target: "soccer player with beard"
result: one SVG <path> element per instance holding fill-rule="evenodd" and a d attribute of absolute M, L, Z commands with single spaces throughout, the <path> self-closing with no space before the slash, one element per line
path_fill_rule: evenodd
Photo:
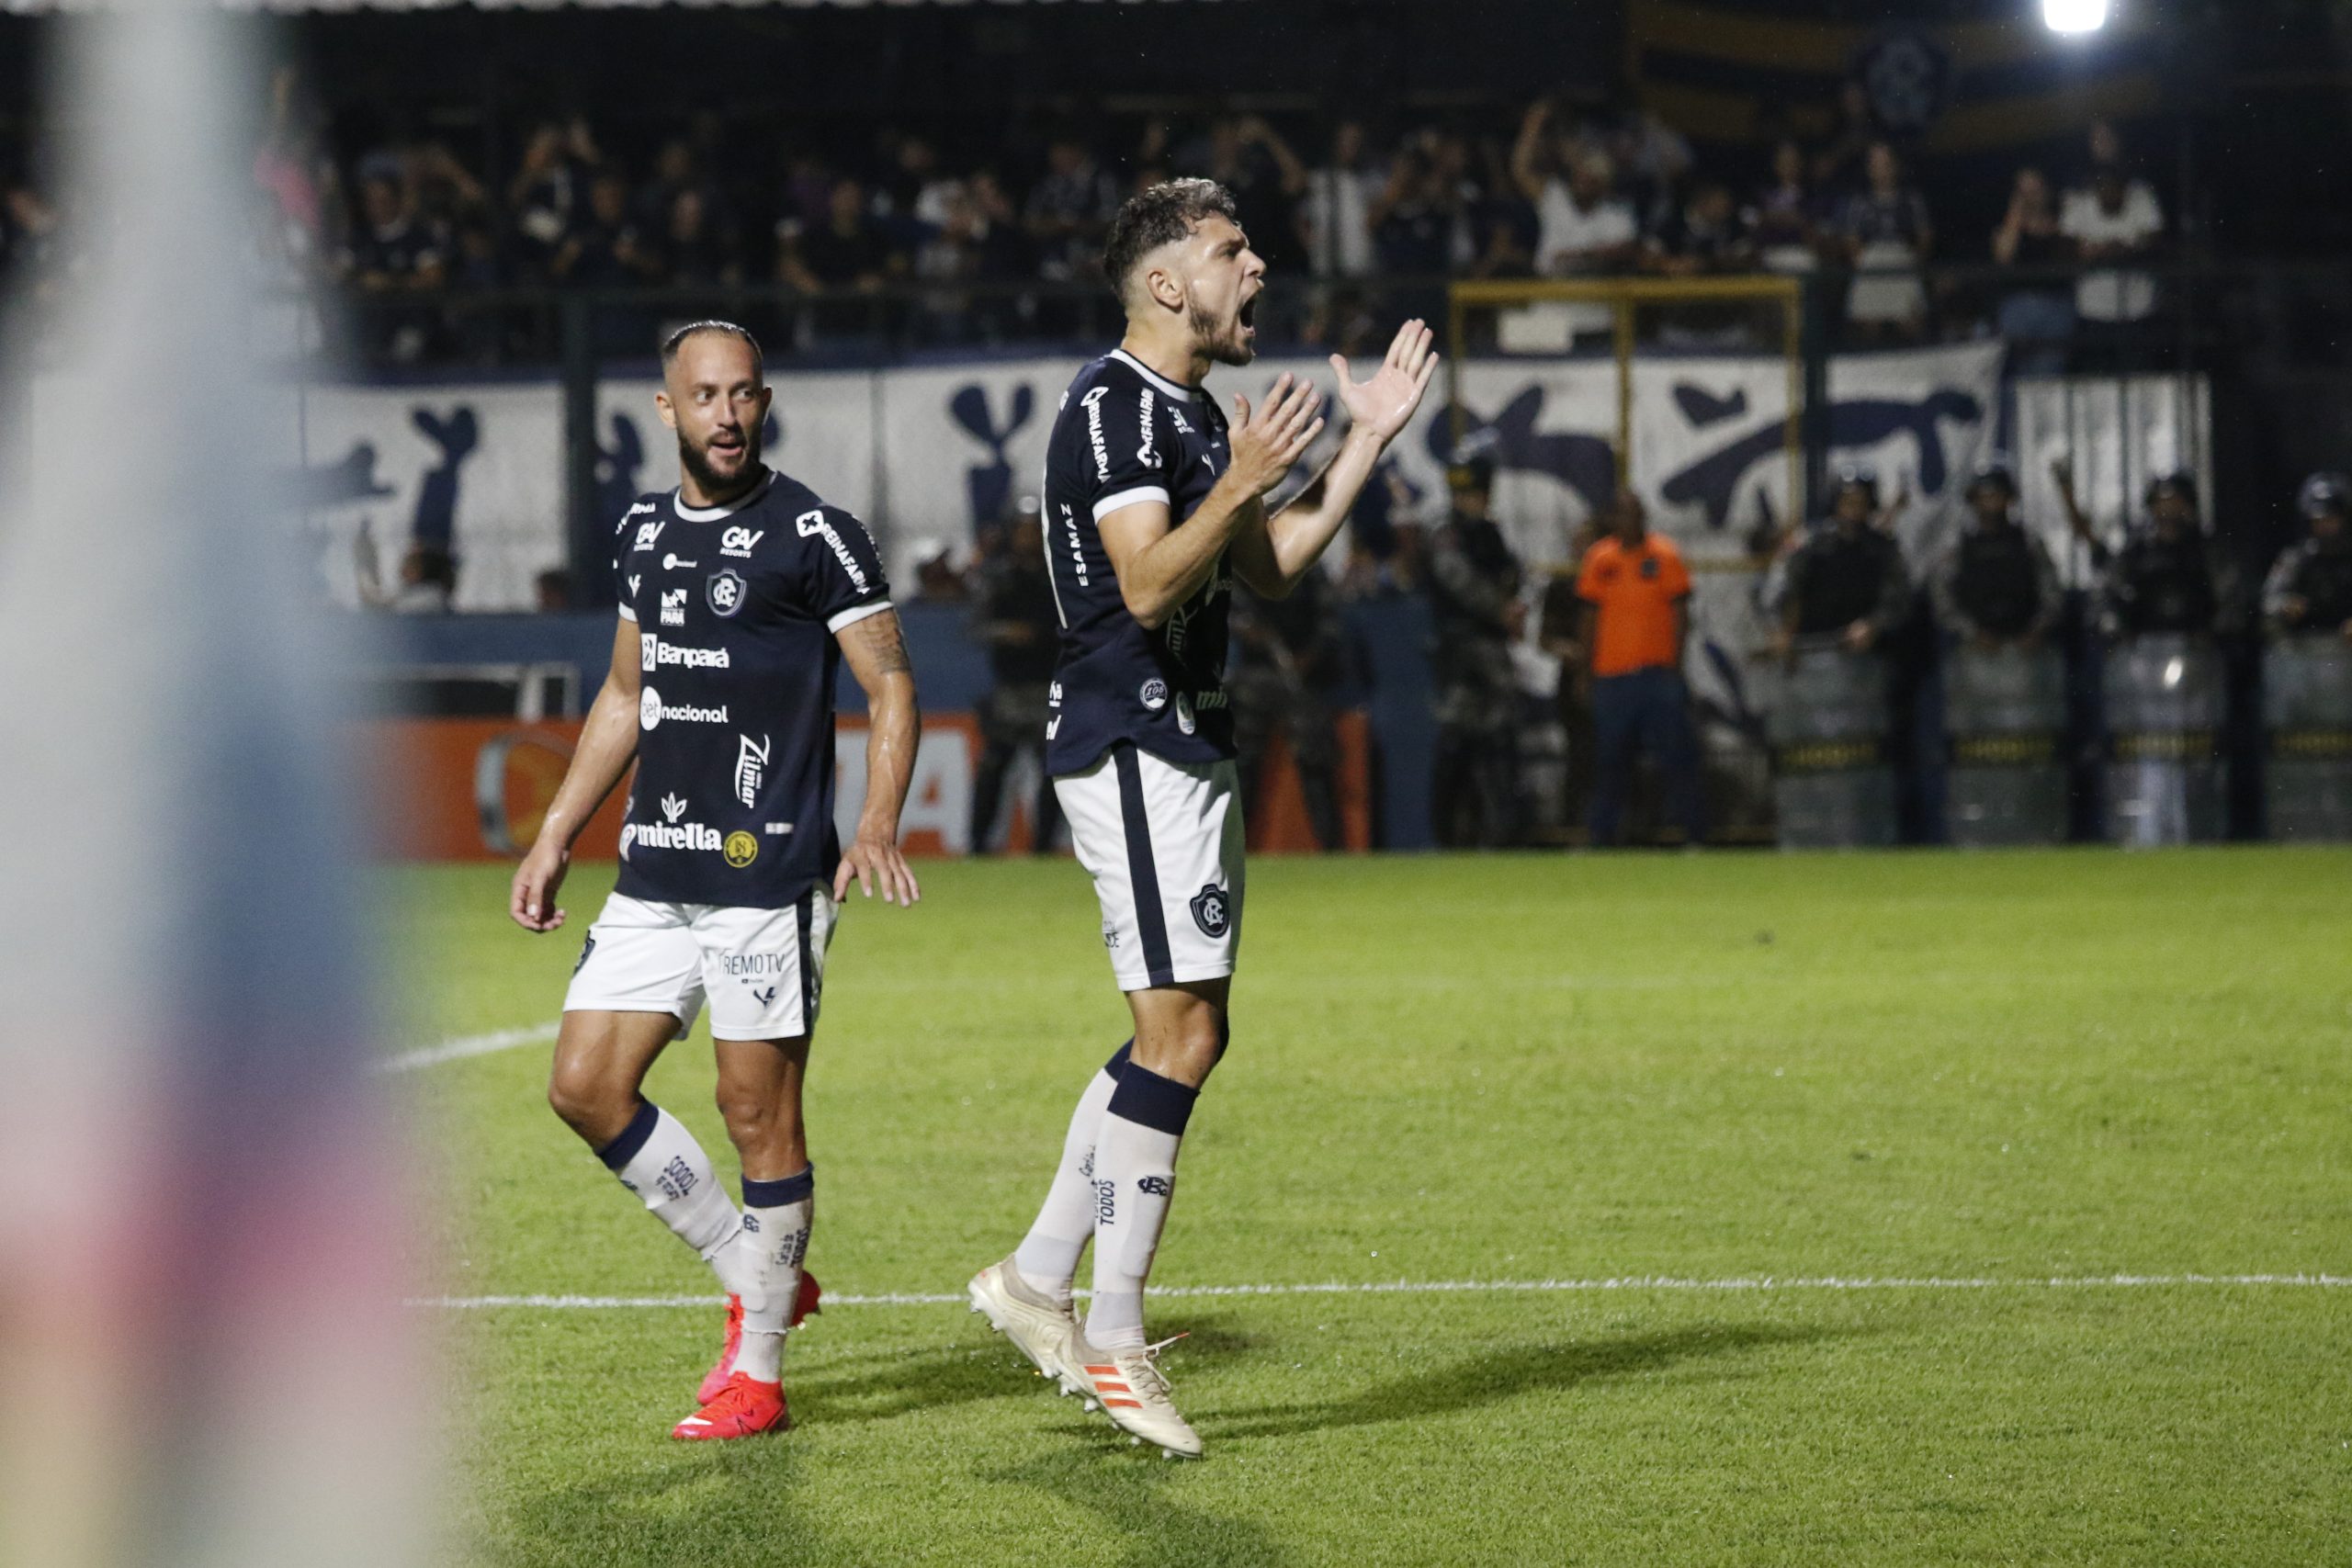
<path fill-rule="evenodd" d="M 1265 268 L 1236 220 L 1233 198 L 1213 181 L 1182 178 L 1140 191 L 1118 213 L 1106 241 L 1104 269 L 1128 319 L 1121 347 L 1083 367 L 1064 396 L 1046 460 L 1046 550 L 1062 631 L 1047 731 L 1048 762 L 1079 858 L 1094 881 L 1114 974 L 1130 1006 L 1135 1035 L 1088 1084 L 1069 1125 L 1060 1163 L 1033 1228 L 1015 1252 L 970 1281 L 970 1301 L 1050 1379 L 1100 1404 L 1116 1425 L 1174 1457 L 1198 1457 L 1202 1440 L 1180 1415 L 1143 1331 L 1143 1292 L 1172 1196 L 1175 1158 L 1198 1092 L 1227 1044 L 1227 997 L 1242 926 L 1243 832 L 1230 714 L 1222 684 L 1230 578 L 1272 599 L 1286 595 L 1332 542 L 1381 454 L 1412 417 L 1437 365 L 1428 327 L 1408 321 L 1372 378 L 1355 384 L 1344 357 L 1330 356 L 1350 424 L 1313 502 L 1269 513 L 1263 502 L 1323 427 L 1311 385 L 1282 376 L 1256 409 L 1238 395 L 1234 425 L 1202 386 L 1213 364 L 1249 365 Z M 1090 1238 L 1094 1243 L 1093 1300 L 1082 1325 L 1071 1306 L 1076 1265 Z"/>
<path fill-rule="evenodd" d="M 611 667 L 538 837 L 512 881 L 510 915 L 529 931 L 550 932 L 567 920 L 555 903 L 577 834 L 635 760 L 616 888 L 588 933 L 566 998 L 548 1090 L 551 1106 L 647 1207 L 713 1267 L 729 1297 L 725 1345 L 676 1438 L 730 1438 L 789 1427 L 779 1371 L 785 1336 L 818 1295 L 802 1265 L 810 1228 L 814 1182 L 802 1122 L 802 1092 L 828 943 L 850 883 L 907 907 L 920 896 L 896 840 L 920 728 L 910 666 L 874 543 L 858 521 L 761 462 L 759 441 L 771 400 L 757 343 L 739 325 L 707 321 L 680 329 L 663 344 L 659 413 L 677 434 L 682 478 L 675 491 L 642 497 L 619 523 L 615 571 L 623 588 Z M 639 1092 L 652 1061 L 708 1000 L 720 1110 L 741 1162 L 743 1208 L 736 1210 L 695 1137 Z M 843 849 L 834 830 L 834 689 L 843 660 L 869 698 L 868 784 L 854 842 Z"/>

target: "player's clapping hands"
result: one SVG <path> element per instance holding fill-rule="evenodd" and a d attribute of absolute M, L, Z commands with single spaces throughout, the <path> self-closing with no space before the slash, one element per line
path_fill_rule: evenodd
<path fill-rule="evenodd" d="M 1421 319 L 1406 321 L 1395 338 L 1381 367 L 1362 383 L 1351 381 L 1349 362 L 1338 353 L 1329 357 L 1338 377 L 1341 400 L 1355 426 L 1367 429 L 1385 444 L 1394 440 L 1410 420 L 1432 378 L 1439 357 L 1433 349 L 1433 332 Z"/>
<path fill-rule="evenodd" d="M 1321 399 L 1311 385 L 1285 373 L 1277 378 L 1261 405 L 1253 409 L 1246 398 L 1236 394 L 1237 421 L 1230 430 L 1231 466 L 1228 474 L 1261 496 L 1275 488 L 1323 429 L 1325 422 L 1315 416 Z"/>

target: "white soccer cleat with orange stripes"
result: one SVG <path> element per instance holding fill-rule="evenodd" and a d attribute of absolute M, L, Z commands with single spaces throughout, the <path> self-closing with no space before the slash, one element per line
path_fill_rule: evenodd
<path fill-rule="evenodd" d="M 1029 1287 L 1009 1258 L 982 1269 L 967 1286 L 972 1311 L 982 1314 L 995 1329 L 1012 1341 L 1046 1378 L 1053 1381 L 1061 1394 L 1079 1393 L 1067 1354 L 1069 1344 L 1079 1337 L 1079 1325 L 1072 1311 Z"/>
<path fill-rule="evenodd" d="M 1174 1338 L 1137 1349 L 1107 1350 L 1087 1344 L 1081 1337 L 1073 1335 L 1068 1349 L 1083 1382 L 1081 1391 L 1093 1396 L 1112 1421 L 1139 1441 L 1157 1445 L 1168 1458 L 1198 1459 L 1204 1450 L 1199 1436 L 1174 1408 L 1170 1383 L 1158 1363 L 1159 1353 Z"/>

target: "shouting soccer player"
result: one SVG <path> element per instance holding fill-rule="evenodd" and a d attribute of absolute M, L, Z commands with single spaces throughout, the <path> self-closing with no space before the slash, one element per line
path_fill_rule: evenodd
<path fill-rule="evenodd" d="M 567 996 L 549 1086 L 551 1106 L 645 1205 L 713 1267 L 728 1295 L 725 1343 L 676 1438 L 733 1438 L 789 1427 L 779 1371 L 785 1332 L 815 1304 L 815 1281 L 803 1273 L 814 1187 L 802 1123 L 802 1092 L 829 940 L 849 885 L 910 907 L 920 891 L 895 841 L 920 728 L 911 670 L 875 546 L 861 523 L 761 462 L 761 432 L 771 402 L 757 342 L 730 322 L 682 327 L 663 344 L 660 414 L 677 434 L 682 479 L 675 491 L 639 499 L 618 525 L 616 570 L 623 590 L 612 665 L 540 833 L 511 886 L 511 917 L 530 931 L 553 931 L 567 917 L 555 904 L 574 840 L 635 758 L 616 888 L 589 931 Z M 695 1137 L 639 1092 L 652 1061 L 708 999 L 717 1063 L 718 1102 L 741 1163 L 743 1208 L 736 1210 Z M 869 698 L 868 785 L 854 842 L 843 850 L 834 830 L 834 686 L 843 659 Z"/>
<path fill-rule="evenodd" d="M 1243 829 L 1224 669 L 1230 577 L 1268 597 L 1284 596 L 1330 544 L 1382 452 L 1412 417 L 1436 366 L 1428 328 L 1407 322 L 1372 378 L 1355 384 L 1344 358 L 1331 356 L 1350 425 L 1312 504 L 1268 513 L 1263 502 L 1323 428 L 1312 387 L 1282 376 L 1256 409 L 1238 396 L 1233 427 L 1202 385 L 1213 364 L 1250 364 L 1265 268 L 1237 222 L 1231 196 L 1206 179 L 1155 185 L 1126 202 L 1108 234 L 1103 266 L 1128 318 L 1122 346 L 1084 367 L 1065 394 L 1047 452 L 1045 528 L 1062 635 L 1047 733 L 1048 763 L 1080 860 L 1093 879 L 1114 974 L 1131 1008 L 1135 1033 L 1086 1088 L 1069 1128 L 1061 1162 L 1033 1228 L 1013 1255 L 980 1271 L 968 1287 L 972 1303 L 1064 1390 L 1098 1402 L 1117 1426 L 1178 1457 L 1198 1457 L 1203 1444 L 1177 1410 L 1143 1330 L 1143 1290 L 1171 1200 L 1177 1155 L 1196 1097 L 1228 1041 L 1227 999 L 1243 918 Z M 1090 1237 L 1095 1244 L 1092 1303 L 1082 1325 L 1071 1307 L 1074 1271 Z"/>

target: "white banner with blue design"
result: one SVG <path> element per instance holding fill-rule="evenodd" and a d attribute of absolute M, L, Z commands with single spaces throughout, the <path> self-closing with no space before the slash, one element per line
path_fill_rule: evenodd
<path fill-rule="evenodd" d="M 562 400 L 551 384 L 314 388 L 284 395 L 282 427 L 328 594 L 353 598 L 352 543 L 365 524 L 390 573 L 409 540 L 447 545 L 458 558 L 460 609 L 528 609 L 537 576 L 564 558 Z M 776 376 L 770 458 L 872 524 L 895 575 L 937 547 L 964 550 L 979 525 L 1038 485 L 1047 434 L 1074 363 L 1056 358 Z M 1787 514 L 1786 367 L 1779 358 L 1723 356 L 1637 361 L 1633 412 L 1634 477 L 1657 528 L 1674 536 L 1695 563 L 1734 564 L 1754 523 Z M 1872 460 L 1892 494 L 1909 492 L 1900 528 L 1916 562 L 1948 537 L 1969 471 L 1992 447 L 2002 358 L 1996 344 L 1840 358 L 1830 372 L 1836 456 Z M 1461 389 L 1470 425 L 1497 431 L 1501 466 L 1497 508 L 1514 546 L 1532 566 L 1566 564 L 1575 532 L 1614 486 L 1615 367 L 1606 360 L 1496 360 L 1466 366 Z M 674 482 L 675 464 L 649 380 L 606 383 L 596 419 L 600 511 L 617 516 L 636 493 Z M 1434 397 L 1394 450 L 1382 487 L 1402 516 L 1433 519 L 1442 510 L 1442 456 L 1451 440 L 1451 423 Z M 1217 370 L 1209 385 L 1221 399 L 1257 389 L 1286 368 L 1329 380 L 1329 366 L 1315 358 Z"/>

